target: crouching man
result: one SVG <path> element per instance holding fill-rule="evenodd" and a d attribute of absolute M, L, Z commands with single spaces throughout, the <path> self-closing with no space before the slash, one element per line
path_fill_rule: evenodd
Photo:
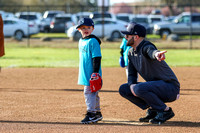
<path fill-rule="evenodd" d="M 134 104 L 140 108 L 144 110 L 148 109 L 145 117 L 139 119 L 140 122 L 149 122 L 153 124 L 160 124 L 170 119 L 175 115 L 171 107 L 169 107 L 164 103 L 168 102 L 172 102 L 179 98 L 180 85 L 178 79 L 174 73 L 164 60 L 166 51 L 161 51 L 157 50 L 156 46 L 150 42 L 145 40 L 146 32 L 145 27 L 139 24 L 134 23 L 130 23 L 128 26 L 126 31 L 121 31 L 125 36 L 127 40 L 127 45 L 133 47 L 129 50 L 128 57 L 129 62 L 128 65 L 128 83 L 122 84 L 119 89 L 119 92 L 121 96 L 127 99 Z M 137 82 L 138 74 L 147 82 Z"/>

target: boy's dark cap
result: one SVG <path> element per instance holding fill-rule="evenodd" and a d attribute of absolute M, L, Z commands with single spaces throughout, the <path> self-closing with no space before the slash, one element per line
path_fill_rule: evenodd
<path fill-rule="evenodd" d="M 84 25 L 87 26 L 93 26 L 94 28 L 94 23 L 92 19 L 88 18 L 81 18 L 78 22 L 78 26 L 76 28 L 77 30 L 80 26 Z"/>
<path fill-rule="evenodd" d="M 145 37 L 146 35 L 146 28 L 143 26 L 139 24 L 132 22 L 128 24 L 127 29 L 126 31 L 120 31 L 124 34 L 131 35 L 138 35 L 140 37 Z"/>

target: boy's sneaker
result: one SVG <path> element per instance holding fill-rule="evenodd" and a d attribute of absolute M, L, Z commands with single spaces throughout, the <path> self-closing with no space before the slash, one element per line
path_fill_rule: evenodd
<path fill-rule="evenodd" d="M 81 122 L 83 124 L 88 124 L 97 122 L 98 120 L 96 116 L 96 113 L 87 112 L 86 116 L 85 117 Z"/>
<path fill-rule="evenodd" d="M 103 118 L 102 114 L 100 113 L 102 112 L 96 112 L 96 119 L 97 117 L 98 121 L 101 121 Z"/>
<path fill-rule="evenodd" d="M 170 107 L 168 111 L 166 111 L 158 112 L 157 116 L 149 121 L 150 123 L 155 124 L 159 124 L 163 123 L 168 120 L 175 116 L 175 115 L 171 108 Z"/>
<path fill-rule="evenodd" d="M 149 122 L 149 120 L 155 118 L 157 114 L 157 111 L 153 109 L 148 109 L 146 113 L 146 116 L 139 119 L 140 122 Z"/>

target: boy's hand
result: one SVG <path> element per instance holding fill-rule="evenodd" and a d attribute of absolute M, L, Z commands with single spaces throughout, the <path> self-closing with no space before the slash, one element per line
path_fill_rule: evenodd
<path fill-rule="evenodd" d="M 156 51 L 155 56 L 158 61 L 161 61 L 165 59 L 165 53 L 168 51 L 159 51 L 161 52 L 157 52 Z"/>
<path fill-rule="evenodd" d="M 90 82 L 90 86 L 91 92 L 95 92 L 101 89 L 102 87 L 102 79 L 100 75 L 98 74 L 100 73 L 94 73 L 91 75 Z"/>

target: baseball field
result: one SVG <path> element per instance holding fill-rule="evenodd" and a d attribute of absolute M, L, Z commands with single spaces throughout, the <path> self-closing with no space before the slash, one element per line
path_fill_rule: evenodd
<path fill-rule="evenodd" d="M 102 68 L 103 74 L 103 87 L 100 93 L 102 113 L 104 117 L 102 121 L 96 124 L 84 125 L 80 123 L 86 112 L 86 106 L 84 101 L 83 86 L 77 85 L 78 69 L 76 62 L 66 62 L 62 62 L 68 64 L 74 64 L 74 66 L 67 65 L 58 67 L 54 66 L 47 67 L 40 64 L 34 63 L 34 59 L 42 60 L 47 58 L 39 58 L 40 52 L 35 45 L 35 50 L 38 57 L 31 58 L 19 55 L 17 47 L 23 47 L 24 44 L 19 44 L 19 46 L 6 46 L 7 54 L 4 58 L 0 59 L 1 65 L 2 67 L 0 75 L 0 132 L 5 133 L 58 133 L 71 132 L 76 133 L 95 132 L 102 133 L 125 132 L 144 133 L 148 132 L 159 133 L 181 133 L 196 133 L 200 132 L 200 113 L 199 109 L 200 105 L 200 86 L 199 82 L 200 76 L 200 68 L 198 63 L 193 66 L 193 62 L 199 62 L 198 61 L 199 54 L 192 55 L 193 52 L 189 51 L 188 57 L 192 57 L 187 61 L 191 64 L 184 66 L 181 62 L 180 64 L 169 55 L 174 51 L 167 53 L 166 57 L 172 58 L 167 60 L 171 65 L 181 84 L 180 100 L 170 103 L 166 103 L 172 108 L 176 116 L 165 123 L 160 125 L 155 125 L 137 122 L 139 118 L 145 115 L 145 111 L 141 110 L 137 107 L 126 100 L 119 95 L 118 90 L 120 85 L 126 82 L 125 69 L 115 65 L 114 66 L 110 65 L 106 66 L 107 62 L 107 57 L 104 57 L 104 63 Z M 31 62 L 24 60 L 24 66 L 17 61 L 20 59 L 32 60 L 34 67 L 30 66 Z M 5 60 L 13 62 L 13 65 L 8 63 L 7 66 L 4 66 Z M 12 50 L 16 49 L 16 56 L 12 55 Z M 175 55 L 178 56 L 182 56 L 183 63 L 186 55 Z M 52 53 L 49 57 L 54 57 L 57 53 Z M 143 79 L 139 77 L 139 81 L 143 81 Z M 117 60 L 109 54 L 114 60 Z M 31 54 L 30 50 L 27 55 Z M 63 63 L 56 63 L 59 65 Z"/>

